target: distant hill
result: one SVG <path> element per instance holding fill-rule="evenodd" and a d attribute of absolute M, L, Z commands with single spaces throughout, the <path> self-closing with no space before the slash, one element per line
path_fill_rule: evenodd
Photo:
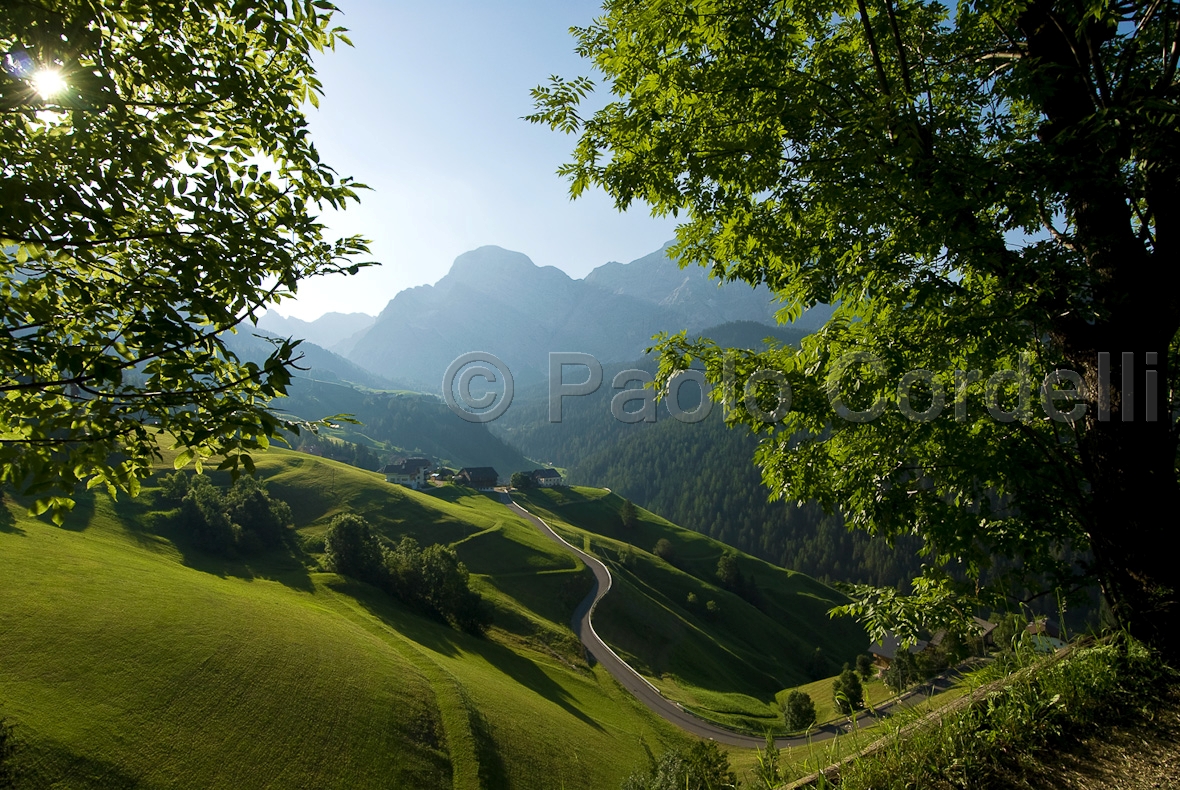
<path fill-rule="evenodd" d="M 775 313 L 779 307 L 769 289 L 764 284 L 751 289 L 735 282 L 721 286 L 703 267 L 691 266 L 683 268 L 667 254 L 670 242 L 661 249 L 629 263 L 610 262 L 594 269 L 585 278 L 586 283 L 601 287 L 615 294 L 634 297 L 669 310 L 678 316 L 683 328 L 694 330 L 702 327 L 738 321 L 751 321 L 769 325 L 775 324 Z M 818 306 L 806 312 L 793 326 L 799 329 L 811 330 L 817 328 L 831 315 L 831 308 Z"/>
<path fill-rule="evenodd" d="M 274 407 L 306 419 L 316 419 L 335 414 L 348 414 L 360 421 L 360 425 L 343 424 L 333 435 L 374 449 L 383 462 L 401 455 L 424 455 L 439 463 L 455 466 L 492 466 L 506 479 L 513 471 L 532 470 L 536 465 L 515 448 L 488 430 L 487 425 L 467 422 L 454 415 L 438 396 L 409 392 L 368 392 L 346 384 L 305 380 L 294 383 L 290 397 L 272 402 Z"/>
<path fill-rule="evenodd" d="M 438 391 L 446 366 L 463 352 L 489 351 L 507 363 L 518 385 L 547 379 L 550 351 L 588 352 L 604 363 L 631 360 L 642 354 L 655 333 L 697 329 L 737 319 L 758 322 L 770 327 L 776 306 L 767 290 L 736 283 L 720 286 L 701 268 L 681 270 L 660 251 L 627 264 L 611 263 L 595 270 L 583 280 L 575 280 L 553 266 L 539 267 L 523 254 L 489 246 L 459 255 L 449 273 L 432 286 L 422 286 L 399 292 L 347 353 L 351 360 L 379 374 L 408 382 L 426 391 Z"/>
<path fill-rule="evenodd" d="M 405 386 L 387 378 L 373 373 L 338 354 L 328 350 L 309 340 L 303 340 L 296 349 L 296 355 L 300 357 L 293 372 L 296 378 L 354 384 L 373 389 L 390 390 L 404 390 Z M 243 360 L 262 363 L 275 348 L 266 338 L 284 339 L 288 336 L 260 328 L 241 327 L 236 334 L 226 333 L 223 337 L 228 347 Z"/>
<path fill-rule="evenodd" d="M 329 312 L 310 322 L 293 317 L 285 317 L 275 310 L 269 310 L 259 321 L 258 328 L 279 336 L 301 338 L 341 354 L 346 354 L 351 347 L 346 341 L 371 326 L 375 320 L 373 316 L 362 313 L 349 313 Z"/>
<path fill-rule="evenodd" d="M 372 449 L 383 464 L 396 456 L 411 454 L 428 456 L 436 462 L 458 466 L 492 466 L 503 475 L 536 467 L 525 456 L 489 431 L 486 425 L 465 422 L 450 411 L 439 396 L 411 391 L 396 383 L 368 371 L 340 356 L 309 342 L 304 342 L 296 349 L 304 356 L 288 390 L 288 397 L 273 400 L 271 405 L 276 411 L 307 420 L 316 420 L 339 414 L 352 415 L 361 425 L 343 423 L 333 435 Z M 273 348 L 269 342 L 246 331 L 226 336 L 227 345 L 244 360 L 262 362 Z"/>

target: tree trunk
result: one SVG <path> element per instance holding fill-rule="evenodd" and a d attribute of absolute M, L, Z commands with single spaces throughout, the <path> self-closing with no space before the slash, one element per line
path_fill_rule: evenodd
<path fill-rule="evenodd" d="M 1033 0 L 1017 21 L 1028 45 L 1032 93 L 1046 116 L 1038 135 L 1058 167 L 1048 175 L 1055 193 L 1062 195 L 1075 232 L 1067 248 L 1082 268 L 1081 288 L 1053 306 L 1052 335 L 1088 386 L 1088 409 L 1078 448 L 1089 489 L 1078 493 L 1090 504 L 1086 527 L 1103 591 L 1118 621 L 1134 635 L 1160 648 L 1171 661 L 1180 663 L 1180 604 L 1177 599 L 1178 574 L 1169 542 L 1180 519 L 1180 498 L 1168 352 L 1180 326 L 1175 239 L 1177 212 L 1173 194 L 1178 170 L 1173 149 L 1155 144 L 1131 123 L 1110 134 L 1101 133 L 1093 122 L 1102 101 L 1131 102 L 1134 88 L 1101 100 L 1094 88 L 1094 70 L 1102 67 L 1079 53 L 1082 39 L 1097 49 L 1114 31 L 1096 18 L 1079 27 L 1062 23 L 1064 11 L 1051 0 Z M 1146 189 L 1140 191 L 1125 177 L 1130 156 L 1146 177 Z M 1133 218 L 1145 199 L 1148 208 L 1137 223 Z M 1143 215 L 1153 218 L 1145 229 Z"/>
<path fill-rule="evenodd" d="M 1167 343 L 1153 351 L 1124 347 L 1094 354 L 1084 379 L 1096 385 L 1081 446 L 1082 463 L 1092 487 L 1092 518 L 1088 529 L 1101 587 L 1118 621 L 1135 636 L 1156 646 L 1174 661 L 1180 660 L 1180 605 L 1177 594 L 1178 567 L 1170 547 L 1180 525 L 1180 490 L 1175 473 L 1176 443 L 1168 391 Z"/>

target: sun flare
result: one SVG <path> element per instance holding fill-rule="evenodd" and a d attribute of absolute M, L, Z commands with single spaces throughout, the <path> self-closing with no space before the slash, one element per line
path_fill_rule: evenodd
<path fill-rule="evenodd" d="M 43 69 L 34 74 L 31 79 L 32 86 L 43 99 L 48 99 L 64 91 L 68 87 L 64 78 L 57 69 Z"/>

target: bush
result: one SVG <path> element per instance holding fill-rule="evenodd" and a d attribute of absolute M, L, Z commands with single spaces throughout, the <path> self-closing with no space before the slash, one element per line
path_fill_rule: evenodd
<path fill-rule="evenodd" d="M 285 502 L 271 498 L 263 485 L 251 477 L 242 477 L 224 494 L 204 475 L 194 476 L 190 481 L 181 472 L 164 479 L 164 496 L 172 496 L 183 490 L 180 518 L 182 526 L 202 550 L 224 555 L 236 553 L 256 554 L 265 548 L 272 548 L 281 545 L 293 520 L 290 508 Z"/>
<path fill-rule="evenodd" d="M 384 563 L 380 546 L 367 521 L 355 514 L 343 514 L 333 519 L 324 538 L 324 565 L 328 571 L 350 576 L 382 587 Z"/>
<path fill-rule="evenodd" d="M 182 471 L 178 471 L 164 476 L 161 482 L 161 495 L 164 499 L 178 502 L 181 501 L 188 492 L 188 475 Z"/>
<path fill-rule="evenodd" d="M 238 526 L 243 534 L 250 536 L 264 547 L 274 547 L 281 545 L 289 527 L 294 523 L 290 507 L 285 502 L 271 498 L 262 484 L 252 477 L 241 477 L 233 486 L 225 497 L 225 510 L 232 523 Z"/>
<path fill-rule="evenodd" d="M 476 592 L 470 589 L 468 571 L 451 547 L 433 544 L 423 550 L 414 538 L 404 537 L 393 547 L 383 546 L 366 521 L 356 514 L 345 514 L 334 519 L 325 537 L 325 567 L 330 571 L 343 574 L 378 587 L 404 603 L 471 633 L 483 634 L 491 624 L 491 611 Z"/>
<path fill-rule="evenodd" d="M 665 538 L 660 538 L 653 548 L 652 553 L 670 563 L 673 563 L 675 559 L 675 550 L 673 544 Z"/>
<path fill-rule="evenodd" d="M 726 552 L 721 557 L 718 562 L 716 570 L 716 575 L 723 587 L 735 592 L 739 591 L 743 586 L 743 579 L 738 566 L 736 558 L 732 553 Z"/>
<path fill-rule="evenodd" d="M 836 707 L 842 714 L 847 715 L 864 707 L 863 700 L 863 688 L 859 678 L 849 665 L 845 664 L 844 669 L 833 684 L 833 697 Z"/>
<path fill-rule="evenodd" d="M 527 490 L 533 488 L 533 479 L 531 475 L 527 473 L 519 471 L 512 473 L 510 480 L 511 487 L 518 490 Z"/>
<path fill-rule="evenodd" d="M 650 763 L 646 770 L 634 773 L 623 782 L 621 790 L 718 790 L 738 787 L 736 774 L 731 770 L 727 754 L 721 751 L 714 741 L 699 741 L 686 750 L 680 749 L 667 752 L 657 761 L 649 754 Z"/>
<path fill-rule="evenodd" d="M 199 548 L 215 554 L 227 554 L 233 551 L 235 543 L 235 536 L 232 523 L 226 513 L 223 499 L 220 492 L 215 488 L 209 478 L 203 475 L 197 475 L 192 480 L 181 502 L 180 520 L 183 527 L 192 538 Z"/>
<path fill-rule="evenodd" d="M 857 671 L 864 681 L 869 681 L 874 673 L 874 666 L 872 656 L 868 654 L 860 654 L 856 660 Z"/>
<path fill-rule="evenodd" d="M 1121 636 L 1089 647 L 1080 648 L 1064 658 L 1043 658 L 1023 649 L 1005 654 L 970 676 L 972 687 L 998 683 L 971 703 L 948 709 L 914 728 L 910 728 L 889 747 L 862 757 L 841 769 L 840 786 L 849 790 L 888 790 L 921 787 L 1011 787 L 1013 777 L 1028 778 L 1028 764 L 1060 743 L 1076 744 L 1078 736 L 1107 732 L 1109 724 L 1120 720 L 1149 721 L 1177 681 L 1177 675 L 1142 645 Z M 888 728 L 896 732 L 914 720 L 900 715 Z"/>
<path fill-rule="evenodd" d="M 783 706 L 784 724 L 788 731 L 799 731 L 809 729 L 816 721 L 817 716 L 814 703 L 810 696 L 806 693 L 798 690 L 792 690 L 787 695 Z"/>
<path fill-rule="evenodd" d="M 619 509 L 619 516 L 622 526 L 627 529 L 634 529 L 638 523 L 637 509 L 628 498 Z"/>

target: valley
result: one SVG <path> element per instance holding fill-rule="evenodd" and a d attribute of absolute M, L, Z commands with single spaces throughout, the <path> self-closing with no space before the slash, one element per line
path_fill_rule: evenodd
<path fill-rule="evenodd" d="M 423 494 L 388 484 L 377 474 L 290 451 L 274 450 L 258 459 L 260 477 L 272 497 L 289 503 L 296 523 L 284 547 L 253 557 L 222 557 L 202 552 L 177 528 L 175 511 L 151 483 L 136 500 L 86 494 L 62 528 L 27 516 L 19 503 L 7 500 L 0 542 L 5 556 L 23 571 L 0 578 L 0 698 L 26 746 L 19 759 L 29 787 L 168 786 L 180 774 L 207 787 L 295 786 L 384 787 L 392 779 L 411 787 L 536 787 L 557 779 L 566 787 L 610 787 L 643 762 L 644 746 L 658 753 L 685 742 L 686 735 L 648 710 L 584 654 L 568 624 L 593 583 L 589 569 L 491 496 L 450 485 Z M 608 536 L 607 520 L 621 500 L 599 489 L 536 492 L 525 499 L 569 538 L 583 541 L 616 567 L 617 587 L 597 608 L 596 627 L 665 694 L 699 715 L 749 729 L 773 724 L 774 693 L 807 677 L 803 660 L 820 644 L 835 662 L 854 658 L 865 637 L 851 622 L 833 629 L 824 612 L 837 595 L 808 578 L 753 561 L 768 615 L 706 580 L 724 547 L 643 512 L 636 543 L 672 535 L 685 570 L 669 566 L 635 546 L 633 569 L 620 574 L 615 564 L 623 542 Z M 372 587 L 322 570 L 317 559 L 331 518 L 345 512 L 360 514 L 387 540 L 406 536 L 452 546 L 470 571 L 473 586 L 493 608 L 493 627 L 485 639 L 461 633 L 405 607 Z M 723 602 L 725 617 L 713 622 L 678 601 L 689 591 Z"/>

